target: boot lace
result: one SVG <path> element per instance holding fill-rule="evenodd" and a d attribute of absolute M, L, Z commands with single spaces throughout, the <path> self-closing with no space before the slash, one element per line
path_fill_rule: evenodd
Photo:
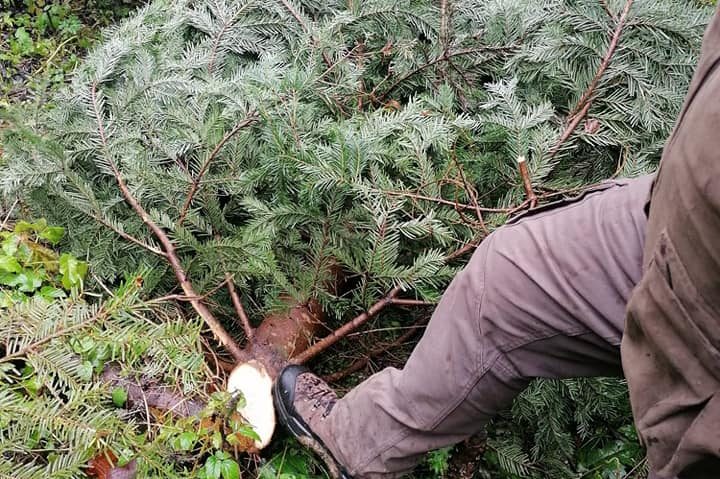
<path fill-rule="evenodd" d="M 313 375 L 307 375 L 303 378 L 303 389 L 305 389 L 305 393 L 306 401 L 313 401 L 312 410 L 323 409 L 321 416 L 322 419 L 326 418 L 330 413 L 337 401 L 337 397 L 334 391 L 328 387 L 326 383 L 319 378 Z"/>

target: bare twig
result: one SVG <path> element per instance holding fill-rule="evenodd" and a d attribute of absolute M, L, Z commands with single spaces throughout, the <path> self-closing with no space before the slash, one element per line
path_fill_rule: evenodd
<path fill-rule="evenodd" d="M 162 228 L 150 218 L 150 216 L 134 196 L 128 187 L 115 161 L 108 151 L 108 144 L 102 115 L 97 106 L 97 83 L 92 83 L 91 88 L 91 100 L 99 135 L 106 159 L 121 192 L 125 200 L 150 230 L 158 240 L 175 275 L 178 282 L 186 296 L 190 298 L 197 298 L 198 296 L 180 261 L 174 244 Z M 199 299 L 190 299 L 191 304 L 195 310 L 203 319 L 217 338 L 238 361 L 246 359 L 246 355 L 207 307 Z"/>
<path fill-rule="evenodd" d="M 440 0 L 440 20 L 439 41 L 444 56 L 449 49 L 450 33 L 450 27 L 451 7 L 449 4 L 449 0 Z M 446 69 L 447 65 L 444 61 L 440 67 L 442 77 L 446 77 Z"/>
<path fill-rule="evenodd" d="M 330 73 L 344 60 L 345 60 L 362 48 L 362 43 L 359 43 L 351 49 L 346 52 L 343 56 L 333 63 L 327 67 L 325 71 L 317 77 L 316 81 L 320 81 L 322 79 Z"/>
<path fill-rule="evenodd" d="M 488 230 L 483 219 L 482 212 L 478 202 L 477 195 L 474 187 L 469 184 L 464 174 L 463 169 L 453 152 L 453 160 L 455 163 L 459 173 L 463 188 L 467 194 L 470 198 L 478 220 L 479 225 L 485 234 L 489 234 Z"/>
<path fill-rule="evenodd" d="M 309 33 L 309 28 L 295 8 L 286 0 L 280 0 L 283 5 L 292 15 L 301 26 L 305 33 Z"/>
<path fill-rule="evenodd" d="M 0 225 L 0 230 L 4 230 L 7 226 L 13 211 L 17 205 L 20 199 L 16 198 L 10 207 L 4 219 Z"/>
<path fill-rule="evenodd" d="M 313 437 L 309 436 L 300 436 L 296 439 L 300 444 L 313 451 L 317 454 L 324 463 L 326 465 L 329 476 L 333 479 L 340 479 L 347 476 L 341 472 L 336 460 L 335 460 L 326 447 Z"/>
<path fill-rule="evenodd" d="M 228 132 L 223 137 L 209 154 L 195 177 L 192 181 L 187 197 L 182 208 L 177 222 L 178 226 L 182 226 L 192 202 L 200 186 L 200 184 L 210 165 L 222 149 L 225 144 L 242 129 L 256 122 L 259 119 L 255 112 L 250 112 L 247 117 L 238 123 Z"/>
<path fill-rule="evenodd" d="M 213 288 L 202 295 L 190 297 L 186 295 L 176 294 L 171 294 L 160 297 L 154 298 L 145 302 L 147 304 L 160 303 L 170 301 L 183 301 L 188 302 L 192 300 L 196 300 L 203 301 L 205 300 L 227 284 L 227 278 Z"/>
<path fill-rule="evenodd" d="M 394 305 L 399 306 L 435 306 L 436 304 L 435 302 L 420 300 L 395 298 L 390 302 Z"/>
<path fill-rule="evenodd" d="M 606 0 L 599 0 L 599 2 L 606 13 L 609 17 L 616 21 L 617 21 L 617 17 L 610 9 L 608 5 Z"/>
<path fill-rule="evenodd" d="M 445 261 L 446 263 L 454 260 L 464 255 L 469 252 L 474 250 L 479 244 L 481 240 L 477 239 L 479 240 L 474 240 L 466 244 L 452 252 L 445 257 Z"/>
<path fill-rule="evenodd" d="M 571 135 L 577 126 L 587 113 L 593 100 L 598 85 L 602 77 L 607 69 L 616 50 L 623 30 L 626 24 L 627 16 L 634 0 L 627 0 L 619 18 L 609 15 L 617 22 L 616 27 L 612 35 L 610 43 L 603 59 L 595 75 L 586 89 L 578 102 L 568 115 L 569 121 L 567 126 L 549 153 L 550 158 L 554 157 L 562 145 Z"/>
<path fill-rule="evenodd" d="M 36 78 L 40 78 L 42 73 L 46 70 L 52 61 L 58 54 L 64 46 L 71 42 L 77 41 L 77 36 L 73 35 L 62 42 L 58 45 L 51 55 L 47 57 L 40 69 L 39 69 L 33 74 Z"/>
<path fill-rule="evenodd" d="M 533 190 L 532 186 L 532 182 L 529 173 L 525 156 L 519 156 L 517 162 L 518 162 L 518 166 L 523 183 L 523 186 L 525 190 L 526 196 L 531 208 L 536 206 L 538 200 L 537 196 Z"/>
<path fill-rule="evenodd" d="M 591 106 L 591 102 L 587 102 L 583 107 L 578 114 L 571 118 L 571 119 L 561 136 L 550 151 L 549 154 L 550 158 L 554 157 L 557 152 L 561 146 L 572 134 Z"/>
<path fill-rule="evenodd" d="M 395 191 L 383 191 L 383 193 L 388 195 L 405 197 L 419 200 L 423 200 L 454 207 L 456 209 L 469 210 L 492 213 L 510 213 L 514 208 L 488 208 L 471 205 L 463 204 L 453 201 L 447 200 L 442 198 L 427 196 L 409 192 Z"/>
<path fill-rule="evenodd" d="M 328 375 L 322 378 L 327 382 L 336 382 L 364 368 L 373 359 L 392 349 L 396 348 L 402 345 L 418 332 L 416 331 L 423 327 L 428 322 L 428 318 L 425 317 L 413 324 L 406 332 L 390 343 L 374 349 L 369 352 L 363 357 L 358 359 L 345 369 Z"/>
<path fill-rule="evenodd" d="M 249 318 L 243 306 L 239 296 L 235 288 L 233 278 L 229 273 L 226 273 L 227 288 L 237 314 L 240 319 L 243 329 L 248 340 L 252 340 L 254 333 L 254 329 L 251 325 Z"/>
<path fill-rule="evenodd" d="M 444 52 L 449 48 L 450 21 L 451 13 L 449 2 L 448 0 L 440 0 L 440 29 L 439 36 L 440 44 Z"/>

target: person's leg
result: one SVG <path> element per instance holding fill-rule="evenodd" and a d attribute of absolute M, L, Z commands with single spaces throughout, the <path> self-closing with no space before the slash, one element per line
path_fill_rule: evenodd
<path fill-rule="evenodd" d="M 395 477 L 413 467 L 426 451 L 457 442 L 477 432 L 536 377 L 558 378 L 620 374 L 619 345 L 622 333 L 626 302 L 640 275 L 645 222 L 644 204 L 649 192 L 650 176 L 634 180 L 614 182 L 565 206 L 553 208 L 518 219 L 494 232 L 478 248 L 467 267 L 457 276 L 443 296 L 424 335 L 402 371 L 390 367 L 368 379 L 336 403 L 328 414 L 311 426 L 339 462 L 356 478 Z"/>
<path fill-rule="evenodd" d="M 678 475 L 682 478 L 702 479 L 720 477 L 720 242 L 720 116 L 720 17 L 716 15 L 706 33 L 701 59 L 673 136 L 668 140 L 650 203 L 644 260 L 644 275 L 629 304 L 626 331 L 622 346 L 623 365 L 630 389 L 631 402 L 640 438 L 647 447 L 650 464 L 664 477 Z"/>

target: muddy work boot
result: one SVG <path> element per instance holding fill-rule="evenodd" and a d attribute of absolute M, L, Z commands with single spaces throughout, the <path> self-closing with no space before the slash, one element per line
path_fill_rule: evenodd
<path fill-rule="evenodd" d="M 277 415 L 280 421 L 300 443 L 316 452 L 327 465 L 333 478 L 342 479 L 352 479 L 334 457 L 323 441 L 321 437 L 327 433 L 327 425 L 325 421 L 338 399 L 334 391 L 321 379 L 302 366 L 291 365 L 283 369 L 276 380 L 273 393 Z"/>

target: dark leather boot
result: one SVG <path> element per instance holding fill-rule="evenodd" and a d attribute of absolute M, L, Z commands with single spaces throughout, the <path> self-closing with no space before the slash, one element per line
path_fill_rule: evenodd
<path fill-rule="evenodd" d="M 336 394 L 326 383 L 303 366 L 292 365 L 284 368 L 280 373 L 277 379 L 273 390 L 276 412 L 280 421 L 298 440 L 302 444 L 314 450 L 327 463 L 332 475 L 340 479 L 352 479 L 342 466 L 334 457 L 331 451 L 326 447 L 322 437 L 328 437 L 329 432 L 326 420 L 338 399 Z"/>

